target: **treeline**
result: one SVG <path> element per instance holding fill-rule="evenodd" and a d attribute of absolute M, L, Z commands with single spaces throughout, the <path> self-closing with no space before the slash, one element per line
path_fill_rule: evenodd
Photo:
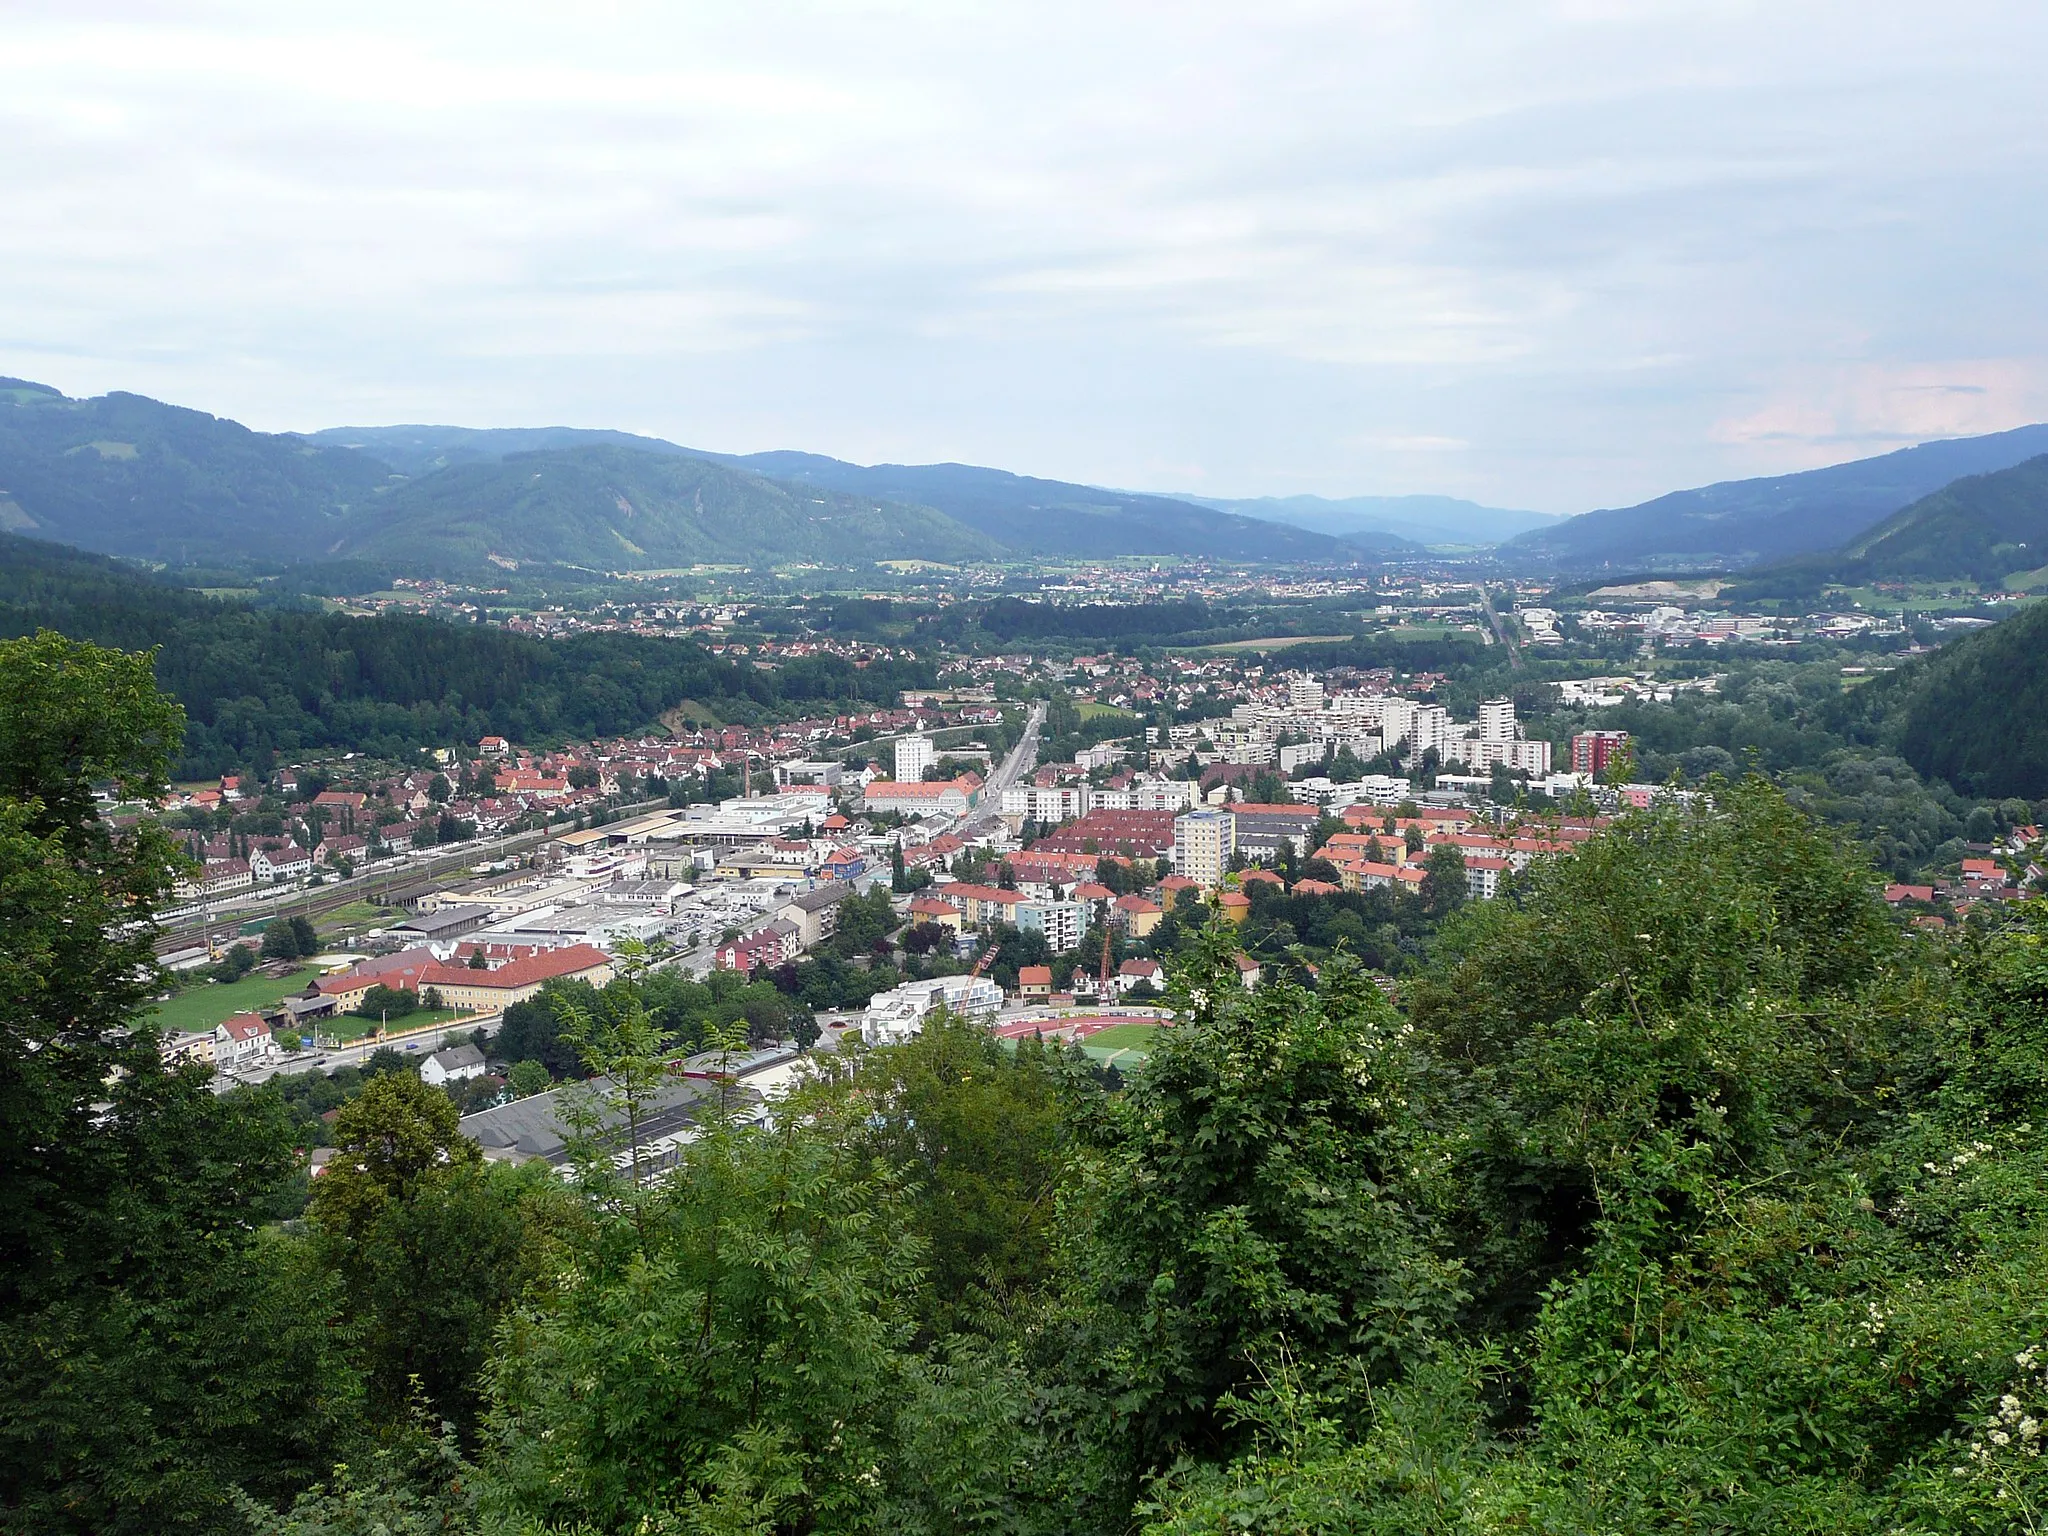
<path fill-rule="evenodd" d="M 203 777 L 310 748 L 341 748 L 394 757 L 495 733 L 522 743 L 610 735 L 645 729 L 684 698 L 711 702 L 729 719 L 766 718 L 788 710 L 892 703 L 900 689 L 932 684 L 928 665 L 893 661 L 857 668 L 840 657 L 811 657 L 769 671 L 722 661 L 691 642 L 613 634 L 541 640 L 485 626 L 398 615 L 365 618 L 252 607 L 166 586 L 113 561 L 36 541 L 0 536 L 0 635 L 32 633 L 40 627 L 132 652 L 157 648 L 156 678 L 188 713 L 179 777 Z"/>
<path fill-rule="evenodd" d="M 1179 636 L 1240 627 L 1250 617 L 1244 610 L 1216 608 L 1199 598 L 1124 605 L 1039 603 L 1006 596 L 976 607 L 961 605 L 940 621 L 952 620 L 964 627 L 968 623 L 998 642 L 1068 640 L 1112 642 L 1138 640 L 1159 644 Z"/>

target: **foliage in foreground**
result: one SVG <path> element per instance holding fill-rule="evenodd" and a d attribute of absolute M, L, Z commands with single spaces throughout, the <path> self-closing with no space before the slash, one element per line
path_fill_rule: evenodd
<path fill-rule="evenodd" d="M 842 1056 L 767 1116 L 717 1094 L 669 1175 L 637 1186 L 591 1147 L 576 1180 L 483 1165 L 441 1098 L 383 1074 L 336 1121 L 336 1158 L 301 1217 L 283 1101 L 164 1070 L 135 1012 L 146 991 L 142 914 L 169 882 L 168 852 L 100 825 L 84 786 L 105 777 L 150 794 L 177 742 L 142 662 L 44 637 L 0 655 L 0 1531 L 21 1532 L 567 1533 L 1556 1531 L 1999 1532 L 2036 1529 L 2048 1504 L 2048 910 L 1947 945 L 1898 932 L 1863 869 L 1763 783 L 1717 787 L 1714 808 L 1647 813 L 1450 919 L 1400 1011 L 1341 956 L 1246 993 L 1222 933 L 1197 934 L 1173 983 L 1183 1021 L 1124 1088 L 1107 1090 L 1077 1057 L 942 1019 L 909 1046 Z M 596 1099 L 658 1088 L 677 1034 L 741 1038 L 740 1022 L 672 1018 L 680 995 L 632 965 L 605 994 L 567 1001 L 560 1038 L 584 1054 Z"/>

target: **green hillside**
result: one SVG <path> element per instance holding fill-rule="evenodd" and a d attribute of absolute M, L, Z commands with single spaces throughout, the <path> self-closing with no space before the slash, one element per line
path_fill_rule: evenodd
<path fill-rule="evenodd" d="M 642 730 L 685 698 L 712 702 L 724 719 L 758 719 L 788 708 L 893 703 L 900 689 L 933 682 L 929 665 L 879 661 L 859 670 L 838 657 L 809 657 L 769 672 L 725 662 L 687 641 L 606 633 L 546 642 L 499 629 L 396 614 L 371 618 L 250 607 L 166 585 L 106 558 L 35 540 L 0 535 L 0 639 L 50 628 L 71 637 L 132 651 L 154 650 L 157 683 L 185 708 L 187 719 L 179 777 L 204 777 L 308 748 L 363 750 L 389 756 L 496 733 L 525 743 Z"/>
<path fill-rule="evenodd" d="M 1924 580 L 1966 579 L 1993 584 L 2010 575 L 2048 565 L 2048 454 L 2000 471 L 1960 479 L 1908 506 L 1847 546 L 1839 569 L 1845 578 Z"/>
<path fill-rule="evenodd" d="M 601 569 L 655 568 L 702 563 L 852 562 L 913 557 L 951 561 L 999 554 L 995 543 L 937 512 L 829 491 L 789 487 L 706 461 L 601 445 L 515 455 L 500 462 L 455 465 L 394 491 L 373 521 L 345 540 L 341 553 L 428 565 L 474 565 L 486 560 L 553 563 Z"/>
<path fill-rule="evenodd" d="M 234 422 L 122 392 L 80 401 L 26 380 L 0 379 L 0 531 L 32 534 L 103 552 L 179 562 L 228 558 L 297 559 L 329 549 L 394 476 L 384 464 L 361 453 L 250 430 Z"/>
<path fill-rule="evenodd" d="M 2011 619 L 1948 644 L 1934 654 L 1850 694 L 1846 700 L 1854 729 L 1893 748 L 1922 774 L 1945 779 L 1962 792 L 1979 797 L 2048 798 L 2048 603 L 2030 605 Z"/>

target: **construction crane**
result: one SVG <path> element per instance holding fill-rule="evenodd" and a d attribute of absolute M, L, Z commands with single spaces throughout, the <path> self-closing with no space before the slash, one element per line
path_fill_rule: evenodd
<path fill-rule="evenodd" d="M 1111 973 L 1111 935 L 1106 927 L 1103 934 L 1098 997 L 1106 1003 L 1111 995 L 1112 980 Z"/>
<path fill-rule="evenodd" d="M 978 959 L 969 974 L 971 979 L 979 978 L 1000 952 L 1000 944 L 991 944 Z"/>

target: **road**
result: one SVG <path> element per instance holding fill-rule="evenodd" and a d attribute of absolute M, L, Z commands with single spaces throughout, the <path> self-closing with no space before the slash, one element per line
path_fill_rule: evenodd
<path fill-rule="evenodd" d="M 960 831 L 963 836 L 977 835 L 998 819 L 1002 794 L 1035 768 L 1040 733 L 1046 714 L 1046 705 L 1041 702 L 1034 706 L 1017 744 L 984 786 L 980 802 L 980 812 L 963 825 Z"/>

